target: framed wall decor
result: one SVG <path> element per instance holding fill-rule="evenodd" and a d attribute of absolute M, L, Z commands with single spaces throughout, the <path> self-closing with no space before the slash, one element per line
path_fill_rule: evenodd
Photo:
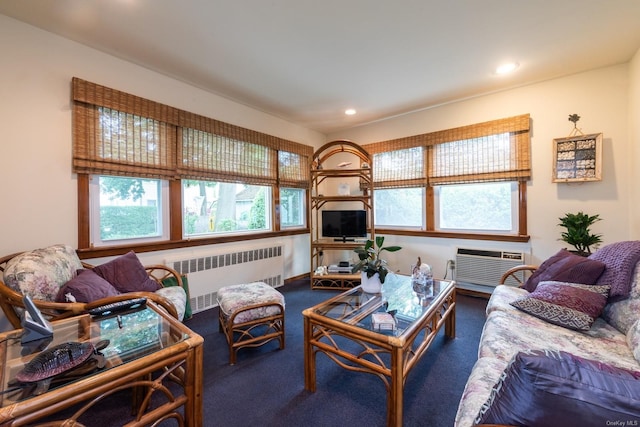
<path fill-rule="evenodd" d="M 584 134 L 572 136 L 564 138 L 557 138 L 553 140 L 553 175 L 552 182 L 573 182 L 600 181 L 602 178 L 602 133 L 595 134 Z"/>

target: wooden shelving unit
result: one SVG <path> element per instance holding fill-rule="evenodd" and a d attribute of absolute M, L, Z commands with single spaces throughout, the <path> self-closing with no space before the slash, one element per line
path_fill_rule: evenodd
<path fill-rule="evenodd" d="M 311 275 L 311 289 L 348 289 L 360 285 L 360 274 L 336 273 L 325 275 L 315 275 L 317 267 L 323 265 L 322 261 L 338 251 L 352 250 L 363 245 L 366 239 L 375 238 L 373 210 L 373 180 L 372 159 L 368 152 L 359 145 L 348 140 L 338 140 L 327 143 L 315 152 L 312 159 L 309 210 L 309 221 L 311 232 Z M 321 224 L 321 210 L 326 209 L 365 209 L 367 216 L 368 237 L 351 241 L 335 241 L 329 238 L 323 238 Z M 349 189 L 348 194 L 337 190 L 346 183 Z"/>

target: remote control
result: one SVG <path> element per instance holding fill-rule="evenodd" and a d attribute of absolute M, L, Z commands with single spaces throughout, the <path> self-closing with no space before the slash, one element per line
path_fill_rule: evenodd
<path fill-rule="evenodd" d="M 127 310 L 132 309 L 143 307 L 146 305 L 146 298 L 140 297 L 121 301 L 93 308 L 88 311 L 92 316 L 106 316 L 115 313 Z"/>

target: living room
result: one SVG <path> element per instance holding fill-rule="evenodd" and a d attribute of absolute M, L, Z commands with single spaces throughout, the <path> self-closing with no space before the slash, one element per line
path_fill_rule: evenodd
<path fill-rule="evenodd" d="M 388 257 L 389 262 L 405 273 L 417 255 L 434 267 L 434 276 L 443 277 L 447 272 L 447 260 L 454 259 L 457 246 L 526 252 L 530 264 L 538 264 L 552 255 L 561 247 L 558 219 L 567 212 L 583 211 L 603 218 L 595 227 L 606 243 L 640 239 L 640 189 L 634 185 L 640 177 L 634 162 L 640 158 L 640 49 L 628 61 L 450 102 L 364 125 L 327 133 L 316 131 L 234 101 L 0 14 L 0 48 L 3 59 L 0 76 L 4 83 L 0 103 L 3 120 L 3 166 L 0 175 L 5 186 L 2 215 L 3 228 L 0 251 L 3 255 L 59 243 L 75 245 L 78 240 L 78 181 L 72 170 L 72 129 L 70 91 L 71 79 L 75 76 L 112 88 L 240 126 L 318 148 L 327 141 L 346 139 L 364 144 L 459 127 L 522 114 L 531 115 L 532 178 L 527 184 L 527 227 L 529 239 L 525 242 L 458 239 L 389 234 L 386 243 L 401 245 L 403 250 Z M 568 136 L 574 126 L 566 117 L 575 113 L 581 116 L 579 127 L 586 133 L 603 133 L 602 181 L 569 184 L 552 182 L 552 139 Z M 283 247 L 283 276 L 286 281 L 310 274 L 309 234 L 296 234 L 265 238 L 258 241 L 223 243 L 206 247 L 190 247 L 138 254 L 144 264 L 164 264 L 167 260 L 192 257 L 207 251 L 215 253 L 228 252 L 254 244 L 261 246 L 281 243 Z M 113 257 L 105 256 L 86 260 L 97 264 Z M 4 318 L 0 330 L 9 329 Z M 194 283 L 195 288 L 210 285 Z"/>
<path fill-rule="evenodd" d="M 627 62 L 454 102 L 325 135 L 280 119 L 63 38 L 30 26 L 2 15 L 3 56 L 8 59 L 0 71 L 6 84 L 2 104 L 5 129 L 4 159 L 25 159 L 28 163 L 5 160 L 2 171 L 3 182 L 9 183 L 4 196 L 2 253 L 7 254 L 60 242 L 75 245 L 78 240 L 77 207 L 77 179 L 71 172 L 71 132 L 70 81 L 76 76 L 116 89 L 268 134 L 316 147 L 334 139 L 346 139 L 364 144 L 473 124 L 523 114 L 531 115 L 532 178 L 527 185 L 527 227 L 530 238 L 526 243 L 413 236 L 388 236 L 388 244 L 400 244 L 405 250 L 389 256 L 389 261 L 404 270 L 416 256 L 421 256 L 433 266 L 436 276 L 444 276 L 448 259 L 455 259 L 456 246 L 524 252 L 532 263 L 539 263 L 560 248 L 558 218 L 568 212 L 582 210 L 589 214 L 599 214 L 602 220 L 594 227 L 603 234 L 605 243 L 637 238 L 640 229 L 637 200 L 640 191 L 632 184 L 639 176 L 632 164 L 640 155 L 636 148 L 640 125 L 633 118 L 638 115 L 639 53 Z M 586 133 L 603 133 L 603 180 L 571 185 L 552 182 L 552 140 L 571 133 L 572 125 L 566 117 L 574 112 L 582 116 L 578 126 Z M 274 237 L 258 244 L 282 241 L 284 249 L 284 279 L 309 273 L 308 234 Z M 139 254 L 145 264 L 155 263 L 208 250 L 220 252 L 221 247 L 247 247 L 244 242 Z M 38 125 L 32 125 L 33 116 L 38 118 Z"/>

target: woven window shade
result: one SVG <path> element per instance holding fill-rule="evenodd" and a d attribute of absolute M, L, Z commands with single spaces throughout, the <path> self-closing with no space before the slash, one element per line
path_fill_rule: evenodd
<path fill-rule="evenodd" d="M 77 173 L 85 173 L 163 178 L 174 178 L 176 171 L 175 162 L 176 156 L 175 127 L 162 121 L 144 116 L 75 101 L 73 135 L 74 144 L 73 163 L 73 171 Z"/>
<path fill-rule="evenodd" d="M 307 156 L 282 150 L 278 152 L 278 167 L 279 185 L 284 187 L 303 188 L 308 188 L 310 180 L 309 163 L 309 156 Z"/>
<path fill-rule="evenodd" d="M 528 180 L 531 176 L 530 141 L 530 116 L 526 114 L 457 128 L 369 144 L 363 147 L 374 156 L 374 188 L 423 186 L 427 184 L 432 185 L 494 181 Z M 422 155 L 417 155 L 419 148 Z"/>
<path fill-rule="evenodd" d="M 435 133 L 427 135 L 428 153 L 428 181 L 430 185 L 438 185 L 496 181 L 523 181 L 531 178 L 530 154 L 529 114 L 515 117 L 477 124 Z"/>
<path fill-rule="evenodd" d="M 212 119 L 79 79 L 72 78 L 72 95 L 74 102 L 74 173 L 110 174 L 166 178 L 212 179 L 231 182 L 271 185 L 278 183 L 278 150 L 286 151 L 292 156 L 297 155 L 299 159 L 280 169 L 280 180 L 290 186 L 307 187 L 309 179 L 308 160 L 314 152 L 312 147 Z"/>
<path fill-rule="evenodd" d="M 404 149 L 384 152 L 373 154 L 373 162 L 374 166 L 373 173 L 374 187 L 379 188 L 404 187 L 411 187 L 424 186 L 426 182 L 424 166 L 424 151 L 423 147 L 414 147 Z"/>
<path fill-rule="evenodd" d="M 227 137 L 192 129 L 182 128 L 182 144 L 178 156 L 180 178 L 248 183 L 258 185 L 275 185 L 277 181 L 277 159 L 275 150 L 265 146 L 233 139 Z"/>

